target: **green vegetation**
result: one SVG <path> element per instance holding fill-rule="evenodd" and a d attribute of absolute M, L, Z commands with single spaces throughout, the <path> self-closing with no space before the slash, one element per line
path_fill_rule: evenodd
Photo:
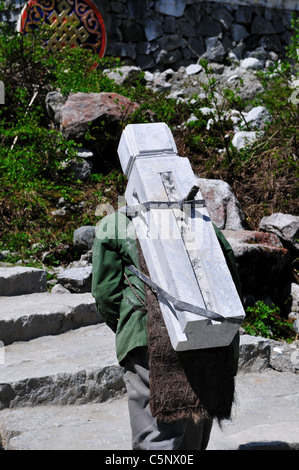
<path fill-rule="evenodd" d="M 292 328 L 292 323 L 282 318 L 280 308 L 274 304 L 270 306 L 259 300 L 256 303 L 254 307 L 247 307 L 246 312 L 246 318 L 244 323 L 242 326 L 247 334 L 255 336 L 260 336 L 276 340 L 282 339 L 289 340 L 294 338 L 294 331 Z"/>
<path fill-rule="evenodd" d="M 96 140 L 100 134 L 109 144 L 109 152 L 115 152 L 122 129 L 129 122 L 165 121 L 172 129 L 180 155 L 188 156 L 195 172 L 202 177 L 223 179 L 231 185 L 247 217 L 249 227 L 255 229 L 263 216 L 280 211 L 298 215 L 299 106 L 294 98 L 294 83 L 298 69 L 299 25 L 294 19 L 294 36 L 285 61 L 260 75 L 265 91 L 254 99 L 253 105 L 264 104 L 273 116 L 262 138 L 254 144 L 238 151 L 232 146 L 233 124 L 224 112 L 232 107 L 242 113 L 248 104 L 241 100 L 237 90 L 228 88 L 221 90 L 212 75 L 207 62 L 201 61 L 209 81 L 203 86 L 208 96 L 204 100 L 195 95 L 191 101 L 179 103 L 164 93 L 155 93 L 146 87 L 143 72 L 118 85 L 102 71 L 115 68 L 122 64 L 118 58 L 102 58 L 94 68 L 94 55 L 80 48 L 68 49 L 50 54 L 45 46 L 49 33 L 46 25 L 27 35 L 16 33 L 5 24 L 0 25 L 0 79 L 5 83 L 5 105 L 0 106 L 0 228 L 1 232 L 0 251 L 9 251 L 4 261 L 30 260 L 31 264 L 51 266 L 62 263 L 67 264 L 78 256 L 72 244 L 73 231 L 81 225 L 94 225 L 98 220 L 94 212 L 98 204 L 108 203 L 117 208 L 117 197 L 124 192 L 126 180 L 117 167 L 106 173 L 95 173 L 86 181 L 82 182 L 63 171 L 63 163 L 75 155 L 76 142 L 64 139 L 54 126 L 46 110 L 45 99 L 49 91 L 59 90 L 65 96 L 72 92 L 116 92 L 140 104 L 140 108 L 116 129 L 108 129 L 103 122 L 88 130 L 85 136 L 85 143 Z M 277 312 L 259 304 L 255 310 L 249 311 L 251 324 L 247 326 L 252 334 L 277 335 Z M 201 113 L 199 108 L 216 106 L 217 117 L 207 129 L 207 123 L 210 117 Z M 69 208 L 62 215 L 54 212 L 61 197 Z M 223 98 L 221 107 L 216 101 L 216 90 Z M 194 115 L 196 119 L 186 125 L 189 115 Z M 262 323 L 270 317 L 271 323 Z"/>

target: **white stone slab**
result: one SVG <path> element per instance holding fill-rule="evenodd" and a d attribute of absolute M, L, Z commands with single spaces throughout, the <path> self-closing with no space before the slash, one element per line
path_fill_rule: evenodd
<path fill-rule="evenodd" d="M 125 172 L 127 162 L 130 166 L 128 186 L 125 195 L 129 206 L 139 205 L 151 201 L 162 202 L 158 207 L 143 210 L 132 217 L 133 222 L 148 268 L 152 280 L 177 299 L 212 311 L 223 316 L 227 319 L 221 322 L 208 319 L 202 315 L 176 309 L 168 302 L 160 298 L 160 306 L 169 334 L 171 342 L 175 350 L 196 349 L 229 345 L 245 316 L 243 308 L 218 241 L 206 207 L 200 204 L 191 211 L 190 206 L 186 206 L 183 212 L 176 203 L 182 200 L 197 182 L 188 159 L 174 154 L 174 145 L 167 155 L 163 143 L 167 141 L 170 131 L 168 127 L 157 124 L 146 124 L 130 125 L 125 129 L 119 149 L 119 155 Z M 150 152 L 150 143 L 155 140 L 158 134 L 161 145 L 153 146 L 154 151 Z M 199 190 L 195 200 L 203 200 Z M 239 324 L 229 322 L 233 319 L 239 320 Z M 168 201 L 175 203 L 171 207 L 167 206 Z M 134 152 L 128 153 L 130 148 L 134 148 Z M 156 153 L 161 147 L 161 154 Z"/>
<path fill-rule="evenodd" d="M 124 130 L 121 137 L 118 150 L 120 161 L 124 174 L 129 177 L 134 162 L 137 158 L 141 158 L 160 155 L 165 154 L 166 156 L 171 154 L 176 155 L 177 151 L 175 142 L 171 133 L 168 127 L 165 123 L 157 123 L 153 129 L 152 124 L 132 125 L 128 125 Z"/>

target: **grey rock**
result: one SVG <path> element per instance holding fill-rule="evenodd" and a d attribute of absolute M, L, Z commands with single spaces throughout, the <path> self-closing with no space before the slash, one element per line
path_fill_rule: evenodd
<path fill-rule="evenodd" d="M 262 136 L 262 133 L 257 131 L 240 131 L 236 132 L 232 140 L 232 145 L 238 149 L 240 149 L 250 145 L 254 142 L 260 137 Z"/>
<path fill-rule="evenodd" d="M 232 38 L 234 41 L 239 42 L 242 40 L 246 39 L 249 35 L 248 31 L 246 29 L 243 25 L 237 24 L 233 24 L 231 28 L 231 32 Z"/>
<path fill-rule="evenodd" d="M 203 55 L 205 51 L 205 48 L 203 40 L 200 36 L 199 38 L 188 38 L 187 43 L 188 47 L 190 50 L 190 54 L 191 58 L 197 58 Z"/>
<path fill-rule="evenodd" d="M 186 3 L 185 5 L 185 0 L 157 0 L 155 3 L 155 7 L 156 11 L 162 14 L 163 14 L 176 17 L 181 17 L 183 14 L 185 9 Z"/>
<path fill-rule="evenodd" d="M 226 54 L 225 48 L 223 46 L 220 40 L 216 37 L 210 37 L 205 40 L 206 45 L 206 53 L 207 57 L 210 61 L 217 62 L 222 62 Z"/>
<path fill-rule="evenodd" d="M 64 97 L 61 93 L 57 91 L 52 91 L 54 92 L 49 92 L 46 96 L 45 102 L 47 111 L 51 119 L 56 123 L 60 123 L 61 117 L 61 111 L 63 106 L 67 99 L 67 97 Z"/>
<path fill-rule="evenodd" d="M 270 216 L 266 217 L 262 219 L 259 225 L 259 229 L 263 231 L 270 232 L 275 234 L 284 242 L 290 247 L 296 250 L 299 250 L 299 216 L 295 216 L 288 214 L 279 213 L 275 213 Z"/>
<path fill-rule="evenodd" d="M 145 34 L 147 41 L 152 41 L 157 38 L 162 36 L 163 34 L 163 29 L 160 22 L 158 17 L 156 15 L 152 15 L 147 17 L 145 22 L 144 27 Z"/>
<path fill-rule="evenodd" d="M 91 291 L 92 267 L 91 265 L 84 266 L 64 269 L 63 271 L 58 274 L 57 279 L 59 283 L 72 292 L 77 293 L 86 293 Z"/>
<path fill-rule="evenodd" d="M 202 72 L 202 66 L 198 64 L 190 64 L 190 65 L 186 67 L 186 71 L 187 75 L 191 75 L 199 73 L 201 70 Z"/>
<path fill-rule="evenodd" d="M 215 22 L 211 17 L 207 16 L 203 16 L 197 29 L 197 31 L 198 35 L 202 35 L 210 37 L 216 37 L 220 34 L 222 33 L 222 28 L 219 22 Z"/>
<path fill-rule="evenodd" d="M 272 119 L 270 114 L 268 110 L 263 106 L 259 106 L 252 108 L 248 113 L 245 120 L 246 122 L 242 121 L 239 126 L 243 126 L 246 124 L 247 128 L 248 126 L 253 130 L 260 130 L 264 128 L 266 124 L 271 122 Z"/>
<path fill-rule="evenodd" d="M 166 35 L 159 39 L 157 39 L 157 43 L 159 44 L 160 48 L 166 51 L 172 51 L 182 46 L 182 39 L 180 35 L 178 34 L 172 34 L 170 35 Z"/>
<path fill-rule="evenodd" d="M 290 289 L 291 303 L 291 308 L 290 306 L 291 311 L 297 314 L 299 314 L 299 285 L 295 283 L 291 283 Z"/>
<path fill-rule="evenodd" d="M 233 18 L 231 14 L 224 8 L 220 8 L 212 12 L 213 19 L 214 18 L 220 22 L 227 31 L 230 27 L 233 21 Z"/>
<path fill-rule="evenodd" d="M 88 250 L 92 249 L 94 241 L 95 233 L 95 226 L 82 226 L 75 230 L 73 236 L 73 242 L 75 247 L 80 249 L 81 250 Z"/>
<path fill-rule="evenodd" d="M 0 296 L 14 296 L 33 293 L 38 292 L 45 292 L 47 289 L 47 274 L 45 270 L 36 268 L 16 266 L 14 267 L 0 267 Z"/>
<path fill-rule="evenodd" d="M 229 50 L 228 57 L 228 58 L 234 62 L 239 62 L 242 58 L 245 48 L 245 44 L 241 42 L 240 44 L 239 44 L 230 51 Z"/>
<path fill-rule="evenodd" d="M 240 7 L 236 10 L 235 17 L 234 19 L 236 23 L 245 24 L 251 24 L 252 22 L 252 16 L 253 12 L 252 8 L 246 6 L 244 7 Z"/>
<path fill-rule="evenodd" d="M 70 291 L 58 283 L 54 285 L 51 291 L 51 294 L 70 294 Z"/>
<path fill-rule="evenodd" d="M 240 346 L 239 371 L 242 372 L 260 372 L 268 368 L 270 364 L 271 344 L 269 340 L 265 338 L 252 336 L 244 334 L 240 336 Z"/>
<path fill-rule="evenodd" d="M 239 202 L 233 193 L 231 188 L 225 181 L 199 178 L 197 180 L 201 192 L 206 202 L 211 219 L 220 229 L 241 230 L 246 227 L 245 216 L 242 210 Z"/>
<path fill-rule="evenodd" d="M 73 159 L 65 161 L 63 165 L 63 169 L 68 173 L 71 178 L 75 180 L 86 181 L 89 177 L 92 171 L 93 167 L 93 162 L 84 158 L 75 158 L 77 159 Z"/>
<path fill-rule="evenodd" d="M 260 60 L 253 57 L 249 57 L 242 60 L 241 59 L 240 66 L 243 68 L 247 70 L 262 70 L 263 66 L 263 64 Z"/>
<path fill-rule="evenodd" d="M 251 28 L 251 34 L 257 34 L 262 35 L 271 34 L 275 34 L 275 31 L 271 22 L 266 20 L 260 16 L 256 16 L 253 21 Z"/>

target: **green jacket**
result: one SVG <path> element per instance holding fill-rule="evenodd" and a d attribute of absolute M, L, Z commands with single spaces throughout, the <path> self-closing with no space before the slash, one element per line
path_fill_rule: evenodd
<path fill-rule="evenodd" d="M 103 218 L 97 226 L 93 250 L 92 294 L 95 299 L 98 310 L 107 325 L 115 332 L 116 352 L 120 365 L 129 351 L 139 346 L 147 346 L 147 315 L 142 303 L 133 292 L 126 279 L 125 274 L 144 303 L 145 298 L 144 283 L 126 268 L 133 263 L 139 269 L 138 254 L 133 223 L 124 215 L 118 211 Z M 233 278 L 240 294 L 240 283 L 232 249 L 220 230 L 214 225 L 215 230 Z M 238 349 L 238 337 L 234 342 L 237 361 Z"/>

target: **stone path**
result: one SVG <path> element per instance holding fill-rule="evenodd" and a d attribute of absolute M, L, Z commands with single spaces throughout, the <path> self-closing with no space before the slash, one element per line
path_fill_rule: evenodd
<path fill-rule="evenodd" d="M 2 340 L 6 345 L 0 349 L 0 439 L 5 450 L 131 450 L 129 419 L 123 380 L 123 372 L 116 359 L 113 333 L 99 318 L 91 294 L 53 294 L 38 291 L 30 294 L 0 297 L 0 328 Z M 236 399 L 232 421 L 225 423 L 222 431 L 216 424 L 213 428 L 208 450 L 241 449 L 299 449 L 299 376 L 289 360 L 279 371 L 268 366 L 278 363 L 277 355 L 283 356 L 283 348 L 276 345 L 271 349 L 267 340 L 263 341 L 244 335 L 241 340 L 240 371 L 236 380 Z M 299 350 L 290 350 L 294 361 Z M 284 355 L 288 359 L 289 349 Z"/>

